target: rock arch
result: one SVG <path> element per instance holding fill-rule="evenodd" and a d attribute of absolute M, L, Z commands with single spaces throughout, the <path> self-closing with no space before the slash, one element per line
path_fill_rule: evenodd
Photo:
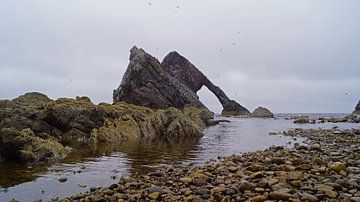
<path fill-rule="evenodd" d="M 228 97 L 219 86 L 214 85 L 205 75 L 188 60 L 175 51 L 168 54 L 164 59 L 161 64 L 165 71 L 166 71 L 171 75 L 184 84 L 194 92 L 198 92 L 205 85 L 218 99 L 222 105 L 223 109 L 222 114 L 237 115 L 247 115 L 251 113 L 247 109 Z"/>
<path fill-rule="evenodd" d="M 145 106 L 152 108 L 160 108 L 175 107 L 180 108 L 188 105 L 195 106 L 205 107 L 201 102 L 195 92 L 200 90 L 202 86 L 206 86 L 219 100 L 223 107 L 222 115 L 249 115 L 250 113 L 247 109 L 228 97 L 219 87 L 215 85 L 199 70 L 188 60 L 175 51 L 168 54 L 161 63 L 155 58 L 141 49 L 134 46 L 130 51 L 130 62 L 119 87 L 113 93 L 113 101 L 118 102 L 123 101 L 129 103 Z"/>

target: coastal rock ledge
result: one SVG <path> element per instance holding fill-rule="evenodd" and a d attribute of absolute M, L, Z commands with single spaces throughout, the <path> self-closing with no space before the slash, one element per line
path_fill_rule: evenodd
<path fill-rule="evenodd" d="M 124 102 L 156 109 L 162 109 L 170 107 L 181 108 L 186 106 L 205 107 L 196 94 L 205 85 L 219 100 L 223 107 L 222 115 L 251 115 L 247 109 L 228 97 L 219 87 L 214 85 L 202 72 L 183 56 L 176 52 L 172 52 L 167 55 L 161 63 L 155 58 L 141 49 L 134 46 L 130 51 L 130 62 L 119 87 L 113 93 L 113 103 Z"/>
<path fill-rule="evenodd" d="M 101 103 L 98 105 L 93 104 L 89 98 L 85 97 L 77 97 L 76 99 L 66 98 L 60 98 L 56 100 L 52 100 L 45 95 L 40 93 L 32 92 L 34 93 L 27 93 L 12 100 L 0 100 L 0 162 L 38 163 L 40 162 L 55 161 L 65 157 L 71 150 L 72 145 L 87 145 L 95 148 L 100 143 L 105 143 L 111 145 L 120 143 L 124 141 L 160 141 L 172 143 L 173 142 L 177 143 L 202 137 L 202 131 L 205 127 L 217 123 L 213 119 L 213 114 L 205 108 L 193 107 L 186 107 L 179 109 L 170 107 L 166 109 L 156 110 L 141 106 L 121 102 L 114 104 Z"/>

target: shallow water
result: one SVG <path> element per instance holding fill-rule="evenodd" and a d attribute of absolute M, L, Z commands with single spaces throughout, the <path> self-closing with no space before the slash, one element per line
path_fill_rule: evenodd
<path fill-rule="evenodd" d="M 354 128 L 360 128 L 360 124 L 342 123 L 302 124 L 304 125 L 293 124 L 291 120 L 286 120 L 285 118 L 293 115 L 285 114 L 278 114 L 279 119 L 237 118 L 226 118 L 232 123 L 224 123 L 205 129 L 205 135 L 201 139 L 177 144 L 159 143 L 138 143 L 118 145 L 116 148 L 111 148 L 107 145 L 102 145 L 95 149 L 88 148 L 84 148 L 69 155 L 69 157 L 54 165 L 27 166 L 9 165 L 0 167 L 0 201 L 7 201 L 13 198 L 22 201 L 32 201 L 38 199 L 42 199 L 46 201 L 71 195 L 80 192 L 88 191 L 90 187 L 107 186 L 118 181 L 121 176 L 140 174 L 144 174 L 152 170 L 158 165 L 190 164 L 198 165 L 210 159 L 215 159 L 219 156 L 224 156 L 263 149 L 273 145 L 278 145 L 291 146 L 296 142 L 301 142 L 305 139 L 300 138 L 294 139 L 282 136 L 275 136 L 269 135 L 269 132 L 277 132 L 297 128 L 330 128 L 336 125 L 341 129 Z M 340 114 L 313 114 L 312 117 L 321 117 L 340 116 Z M 66 177 L 68 180 L 62 184 L 57 180 L 62 177 Z"/>

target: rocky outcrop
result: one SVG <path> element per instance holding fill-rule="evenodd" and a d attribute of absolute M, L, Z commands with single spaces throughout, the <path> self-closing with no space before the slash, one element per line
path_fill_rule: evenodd
<path fill-rule="evenodd" d="M 185 58 L 176 52 L 169 53 L 160 65 L 157 59 L 146 53 L 144 50 L 133 47 L 130 52 L 130 63 L 119 87 L 114 91 L 113 98 L 114 103 L 122 101 L 133 104 L 140 105 L 152 108 L 161 109 L 171 107 L 181 108 L 185 106 L 196 106 L 204 107 L 195 93 L 205 86 L 216 95 L 223 107 L 223 115 L 248 115 L 251 113 L 235 101 L 229 99 L 223 91 L 219 87 L 214 85 L 206 76 Z"/>
<path fill-rule="evenodd" d="M 145 107 L 122 103 L 117 104 L 110 107 L 118 112 L 126 109 L 127 112 L 114 119 L 108 119 L 103 126 L 92 131 L 90 139 L 94 145 L 102 142 L 111 143 L 118 143 L 122 141 L 136 141 L 140 140 L 151 141 L 180 142 L 184 141 L 187 139 L 194 139 L 199 138 L 203 135 L 202 131 L 213 116 L 214 115 L 204 108 L 197 108 L 187 107 L 183 109 L 183 111 L 175 108 L 171 108 L 155 111 Z"/>
<path fill-rule="evenodd" d="M 164 70 L 158 60 L 147 53 L 144 50 L 133 47 L 130 52 L 130 62 L 119 87 L 114 91 L 113 98 L 114 103 L 123 101 L 124 102 L 149 107 L 155 109 L 163 109 L 171 107 L 181 108 L 188 105 L 193 106 L 205 107 L 199 100 L 197 95 L 187 87 Z"/>
<path fill-rule="evenodd" d="M 257 108 L 252 112 L 251 117 L 264 118 L 274 118 L 274 114 L 267 109 L 263 107 L 259 107 Z"/>
<path fill-rule="evenodd" d="M 215 85 L 197 68 L 188 60 L 182 56 L 178 53 L 174 51 L 168 54 L 164 59 L 161 64 L 164 69 L 170 74 L 178 80 L 184 84 L 194 92 L 198 92 L 205 85 L 218 99 L 222 105 L 223 109 L 222 114 L 225 115 L 248 115 L 251 113 L 247 109 L 239 104 L 235 101 L 230 99 L 222 90 L 221 88 Z"/>
<path fill-rule="evenodd" d="M 65 157 L 69 153 L 70 149 L 69 147 L 65 147 L 53 138 L 49 137 L 45 134 L 39 134 L 40 137 L 36 136 L 32 130 L 28 128 L 20 131 L 10 128 L 2 128 L 0 131 L 0 153 L 2 158 L 8 161 L 12 161 L 24 163 L 34 163 L 46 161 L 53 161 L 61 159 Z"/>
<path fill-rule="evenodd" d="M 352 113 L 355 114 L 360 115 L 360 101 L 359 101 L 355 108 L 355 111 Z"/>
<path fill-rule="evenodd" d="M 122 102 L 111 105 L 112 104 L 102 103 L 98 105 L 94 105 L 88 97 L 77 97 L 76 99 L 62 98 L 55 100 L 51 100 L 45 95 L 38 93 L 28 93 L 12 100 L 6 100 L 0 101 L 0 157 L 3 161 L 36 162 L 56 160 L 65 156 L 68 149 L 62 145 L 83 144 L 87 144 L 94 147 L 98 143 L 104 142 L 114 144 L 124 141 L 157 140 L 159 139 L 176 142 L 188 138 L 200 138 L 204 127 L 212 123 L 213 114 L 207 108 L 190 107 L 186 107 L 182 109 L 171 108 L 160 110 L 154 110 L 146 107 L 129 104 Z"/>

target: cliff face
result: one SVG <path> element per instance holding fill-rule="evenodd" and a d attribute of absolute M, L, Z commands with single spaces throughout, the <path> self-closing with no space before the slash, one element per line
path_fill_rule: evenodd
<path fill-rule="evenodd" d="M 114 92 L 113 98 L 115 103 L 122 101 L 134 104 L 145 106 L 152 108 L 160 108 L 175 107 L 180 108 L 187 105 L 204 107 L 196 94 L 205 85 L 219 100 L 223 107 L 223 115 L 249 115 L 250 113 L 247 109 L 228 97 L 219 87 L 215 85 L 198 69 L 187 59 L 176 52 L 171 52 L 166 56 L 161 64 L 154 58 L 141 49 L 131 48 L 130 63 L 119 87 Z"/>
<path fill-rule="evenodd" d="M 360 101 L 359 101 L 355 108 L 355 111 L 352 113 L 360 115 Z"/>
<path fill-rule="evenodd" d="M 188 105 L 193 106 L 204 107 L 194 92 L 163 69 L 159 61 L 144 51 L 144 50 L 133 47 L 130 52 L 130 62 L 119 87 L 113 92 L 113 99 L 114 103 L 122 101 L 133 104 L 158 109 L 172 107 L 181 108 Z"/>
<path fill-rule="evenodd" d="M 200 90 L 205 85 L 218 99 L 222 105 L 223 109 L 222 114 L 225 115 L 248 115 L 251 113 L 247 109 L 239 104 L 235 101 L 230 99 L 223 91 L 221 88 L 215 85 L 197 68 L 189 61 L 178 53 L 176 52 L 171 52 L 166 56 L 161 64 L 165 71 L 166 71 L 171 75 L 177 79 L 188 87 L 195 93 Z"/>

